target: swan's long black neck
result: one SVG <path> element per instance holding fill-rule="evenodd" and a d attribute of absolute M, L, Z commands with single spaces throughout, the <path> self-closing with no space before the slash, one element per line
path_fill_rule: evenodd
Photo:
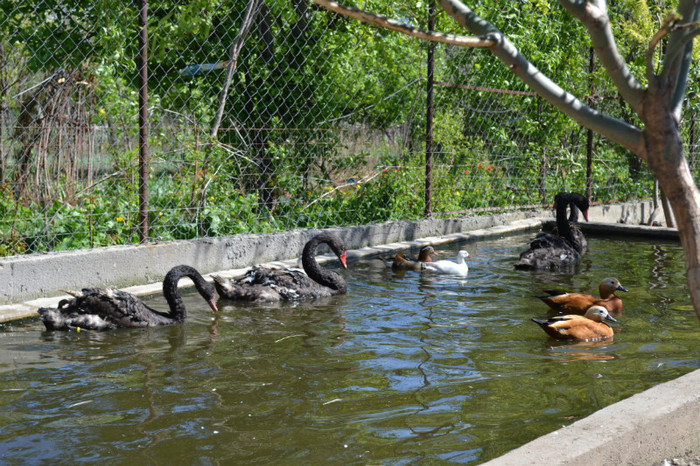
<path fill-rule="evenodd" d="M 208 301 L 211 299 L 207 295 L 212 292 L 207 288 L 211 287 L 196 269 L 186 265 L 181 265 L 175 267 L 168 272 L 163 282 L 163 293 L 170 309 L 170 313 L 167 317 L 177 322 L 183 322 L 186 317 L 186 311 L 184 303 L 178 290 L 178 283 L 180 279 L 186 276 L 192 279 L 199 293 Z"/>
<path fill-rule="evenodd" d="M 569 242 L 572 246 L 576 244 L 571 227 L 567 218 L 567 208 L 569 201 L 568 199 L 559 199 L 556 204 L 556 220 L 557 228 L 559 236 Z"/>
<path fill-rule="evenodd" d="M 337 251 L 336 238 L 331 235 L 322 233 L 311 239 L 305 246 L 302 255 L 302 265 L 307 275 L 312 279 L 319 284 L 337 291 L 341 294 L 346 292 L 347 286 L 345 281 L 342 276 L 335 272 L 321 267 L 316 260 L 316 249 L 320 243 L 328 244 L 334 251 L 337 255 L 341 254 Z"/>

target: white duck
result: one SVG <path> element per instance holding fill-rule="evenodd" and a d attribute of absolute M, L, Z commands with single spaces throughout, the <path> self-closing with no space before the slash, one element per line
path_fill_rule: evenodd
<path fill-rule="evenodd" d="M 468 266 L 465 259 L 473 257 L 465 250 L 460 250 L 457 255 L 457 261 L 453 262 L 448 260 L 440 260 L 432 262 L 426 262 L 422 264 L 422 270 L 426 270 L 440 273 L 449 274 L 467 275 L 468 271 Z"/>

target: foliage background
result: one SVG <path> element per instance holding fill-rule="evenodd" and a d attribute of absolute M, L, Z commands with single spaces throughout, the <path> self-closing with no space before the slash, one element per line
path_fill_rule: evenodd
<path fill-rule="evenodd" d="M 264 0 L 246 39 L 228 95 L 223 122 L 216 141 L 209 136 L 225 74 L 224 68 L 192 75 L 182 71 L 193 65 L 223 62 L 238 31 L 248 2 L 233 0 L 167 0 L 149 5 L 149 236 L 165 240 L 422 218 L 425 208 L 426 55 L 429 44 L 342 18 L 303 0 Z M 1 0 L 0 30 L 6 38 L 0 45 L 0 256 L 137 242 L 138 182 L 138 28 L 136 3 L 118 0 L 63 2 L 55 0 Z M 547 204 L 559 190 L 586 191 L 587 132 L 532 94 L 488 52 L 441 45 L 435 48 L 434 154 L 432 212 L 440 216 L 476 214 Z M 604 111 L 637 124 L 599 67 L 589 68 L 590 45 L 582 27 L 551 2 L 523 1 L 469 2 L 481 14 L 498 25 L 535 64 L 557 82 Z M 653 181 L 647 168 L 632 155 L 603 139 L 592 137 L 591 198 L 596 203 L 651 197 Z M 609 7 L 620 46 L 638 79 L 642 81 L 646 42 L 671 4 L 667 2 L 623 1 Z M 427 29 L 427 3 L 420 1 L 385 2 L 366 0 L 361 7 Z M 697 100 L 690 98 L 682 125 L 691 167 L 695 168 Z M 436 30 L 463 34 L 445 13 L 437 13 Z M 697 95 L 698 66 L 692 69 L 688 95 Z"/>

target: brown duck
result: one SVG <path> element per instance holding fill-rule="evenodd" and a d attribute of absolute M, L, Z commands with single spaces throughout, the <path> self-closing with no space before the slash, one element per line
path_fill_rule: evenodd
<path fill-rule="evenodd" d="M 582 315 L 592 306 L 597 305 L 605 307 L 610 315 L 614 317 L 618 317 L 622 314 L 623 304 L 622 299 L 615 295 L 615 291 L 620 291 L 627 292 L 628 290 L 624 288 L 616 278 L 609 277 L 602 280 L 599 285 L 599 291 L 600 297 L 585 294 L 560 292 L 548 290 L 549 296 L 537 296 L 554 311 L 565 314 L 578 314 Z"/>
<path fill-rule="evenodd" d="M 531 320 L 539 325 L 547 334 L 556 339 L 566 340 L 593 341 L 612 338 L 614 333 L 612 328 L 605 324 L 604 321 L 617 321 L 613 317 L 609 315 L 607 309 L 598 305 L 594 305 L 587 310 L 584 316 L 578 315 L 562 315 L 553 317 L 547 320 L 532 318 Z"/>
<path fill-rule="evenodd" d="M 394 257 L 391 263 L 392 270 L 396 271 L 405 270 L 421 271 L 422 263 L 432 262 L 432 256 L 437 256 L 437 254 L 432 246 L 428 245 L 421 248 L 417 259 L 407 258 L 403 251 L 399 251 Z"/>

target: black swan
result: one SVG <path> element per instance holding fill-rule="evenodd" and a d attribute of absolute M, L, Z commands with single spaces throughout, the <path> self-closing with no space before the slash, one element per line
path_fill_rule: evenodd
<path fill-rule="evenodd" d="M 519 260 L 515 265 L 515 269 L 527 269 L 550 270 L 574 265 L 579 262 L 581 253 L 586 251 L 583 247 L 581 238 L 585 241 L 582 233 L 575 235 L 571 224 L 567 218 L 567 207 L 571 202 L 581 210 L 586 221 L 589 201 L 585 196 L 569 193 L 560 193 L 555 196 L 554 205 L 556 212 L 557 233 L 540 233 L 530 242 L 530 249 L 521 254 Z"/>
<path fill-rule="evenodd" d="M 325 232 L 314 237 L 306 243 L 302 255 L 302 265 L 305 273 L 295 269 L 273 269 L 256 266 L 242 276 L 231 279 L 214 276 L 214 282 L 220 297 L 235 300 L 276 302 L 274 301 L 296 300 L 345 294 L 347 290 L 346 283 L 342 276 L 335 272 L 321 267 L 315 259 L 317 245 L 326 243 L 339 259 L 343 267 L 347 269 L 346 256 L 346 249 L 342 240 L 334 234 Z"/>
<path fill-rule="evenodd" d="M 589 207 L 589 201 L 586 196 L 576 193 L 566 193 L 562 192 L 555 196 L 555 210 L 558 199 L 563 199 L 562 202 L 567 202 L 570 212 L 568 219 L 574 241 L 572 245 L 580 254 L 584 254 L 588 250 L 586 238 L 578 225 L 578 213 L 580 208 L 586 222 L 588 218 L 587 212 Z M 558 234 L 558 227 L 555 226 L 551 233 Z"/>
<path fill-rule="evenodd" d="M 121 290 L 110 288 L 87 288 L 79 292 L 70 292 L 75 298 L 60 301 L 57 308 L 40 308 L 38 312 L 47 330 L 67 330 L 71 329 L 106 330 L 121 327 L 135 328 L 176 324 L 182 323 L 186 317 L 186 309 L 178 291 L 177 285 L 180 279 L 186 276 L 192 279 L 198 292 L 207 302 L 213 311 L 217 313 L 215 288 L 202 277 L 195 268 L 185 265 L 180 265 L 170 269 L 163 282 L 163 293 L 170 308 L 170 313 L 154 310 L 132 294 Z"/>

